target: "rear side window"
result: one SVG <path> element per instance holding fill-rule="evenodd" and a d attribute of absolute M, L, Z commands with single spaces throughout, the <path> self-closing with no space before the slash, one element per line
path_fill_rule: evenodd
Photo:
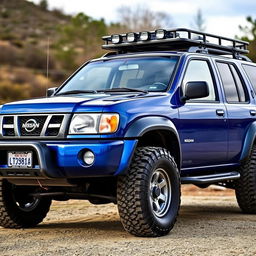
<path fill-rule="evenodd" d="M 238 92 L 240 102 L 245 102 L 247 101 L 244 87 L 242 82 L 234 66 L 235 65 L 230 65 L 231 70 L 234 77 L 235 83 L 236 81 L 236 85 Z"/>
<path fill-rule="evenodd" d="M 221 63 L 223 62 L 217 62 L 217 66 L 220 74 L 224 89 L 226 99 L 228 103 L 248 102 L 248 94 L 240 77 L 236 69 L 233 64 Z"/>
<path fill-rule="evenodd" d="M 253 87 L 255 92 L 256 92 L 256 66 L 247 65 L 243 64 L 245 65 L 242 65 L 251 83 Z"/>

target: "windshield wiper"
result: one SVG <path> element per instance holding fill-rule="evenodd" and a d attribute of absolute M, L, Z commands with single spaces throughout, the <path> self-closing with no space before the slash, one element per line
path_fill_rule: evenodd
<path fill-rule="evenodd" d="M 141 90 L 137 89 L 129 88 L 121 87 L 123 88 L 116 88 L 97 90 L 72 90 L 64 92 L 57 93 L 55 96 L 65 95 L 74 94 L 90 93 L 107 92 L 133 92 L 148 93 L 148 91 Z"/>
<path fill-rule="evenodd" d="M 61 92 L 56 94 L 55 96 L 64 95 L 74 94 L 87 93 L 97 93 L 97 91 L 95 90 L 73 90 L 69 91 L 63 92 L 61 94 Z"/>
<path fill-rule="evenodd" d="M 148 93 L 148 91 L 137 89 L 131 88 L 122 87 L 118 88 L 114 88 L 102 90 L 97 90 L 97 92 L 135 92 Z"/>

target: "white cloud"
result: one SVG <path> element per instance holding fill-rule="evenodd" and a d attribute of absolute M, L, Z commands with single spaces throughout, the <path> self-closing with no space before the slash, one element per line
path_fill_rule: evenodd
<path fill-rule="evenodd" d="M 95 18 L 104 18 L 107 22 L 116 21 L 118 20 L 117 8 L 123 5 L 135 6 L 139 4 L 143 6 L 146 6 L 153 10 L 165 12 L 171 15 L 176 26 L 191 27 L 196 11 L 200 8 L 207 23 L 207 32 L 233 37 L 235 35 L 239 34 L 238 25 L 243 25 L 247 23 L 245 17 L 255 10 L 252 6 L 256 5 L 256 0 L 230 0 L 226 1 L 220 0 L 152 0 L 148 1 L 144 0 L 109 0 L 105 1 L 101 0 L 48 0 L 50 8 L 62 8 L 66 13 L 73 14 L 80 12 L 84 12 L 86 14 Z M 41 0 L 32 0 L 33 2 L 37 3 Z"/>
<path fill-rule="evenodd" d="M 212 16 L 207 19 L 207 32 L 224 36 L 229 37 L 233 37 L 236 35 L 241 35 L 241 31 L 239 29 L 239 25 L 243 25 L 242 26 L 246 25 L 246 20 L 244 16 L 229 17 L 225 16 Z"/>
<path fill-rule="evenodd" d="M 198 8 L 194 3 L 186 1 L 174 1 L 170 3 L 170 2 L 163 1 L 160 3 L 157 1 L 151 0 L 149 6 L 150 6 L 152 10 L 160 11 L 169 13 L 170 15 L 181 14 L 187 14 L 190 16 L 191 14 L 196 12 Z"/>

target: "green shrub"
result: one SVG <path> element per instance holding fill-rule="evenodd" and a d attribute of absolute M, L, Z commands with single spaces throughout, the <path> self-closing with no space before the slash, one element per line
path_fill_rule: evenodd
<path fill-rule="evenodd" d="M 8 45 L 0 45 L 0 61 L 1 65 L 6 64 L 12 65 L 16 66 L 19 56 L 18 57 L 18 52 L 14 46 Z"/>
<path fill-rule="evenodd" d="M 28 46 L 24 48 L 23 54 L 24 60 L 24 64 L 25 66 L 30 68 L 37 69 L 46 70 L 47 64 L 47 55 L 46 53 L 41 51 L 37 48 L 35 46 L 29 45 Z M 55 64 L 53 58 L 50 58 L 49 61 L 49 68 L 51 69 L 55 67 Z"/>
<path fill-rule="evenodd" d="M 19 100 L 29 98 L 29 86 L 26 84 L 14 84 L 9 81 L 0 81 L 0 104 L 5 104 L 3 103 L 9 102 L 15 100 Z"/>

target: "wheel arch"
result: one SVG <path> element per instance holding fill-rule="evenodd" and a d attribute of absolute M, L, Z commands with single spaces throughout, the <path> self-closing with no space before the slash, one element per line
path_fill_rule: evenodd
<path fill-rule="evenodd" d="M 254 121 L 250 126 L 248 130 L 247 131 L 244 141 L 243 147 L 241 152 L 240 159 L 241 162 L 245 161 L 249 158 L 251 150 L 252 150 L 253 145 L 255 145 L 256 143 L 256 121 Z"/>
<path fill-rule="evenodd" d="M 181 155 L 181 148 L 179 136 L 176 128 L 173 122 L 165 117 L 152 116 L 148 117 L 141 118 L 134 122 L 129 128 L 125 134 L 125 138 L 138 138 L 138 142 L 137 147 L 144 146 L 156 146 L 163 147 L 169 150 L 173 156 L 179 169 L 180 169 L 182 156 Z"/>

